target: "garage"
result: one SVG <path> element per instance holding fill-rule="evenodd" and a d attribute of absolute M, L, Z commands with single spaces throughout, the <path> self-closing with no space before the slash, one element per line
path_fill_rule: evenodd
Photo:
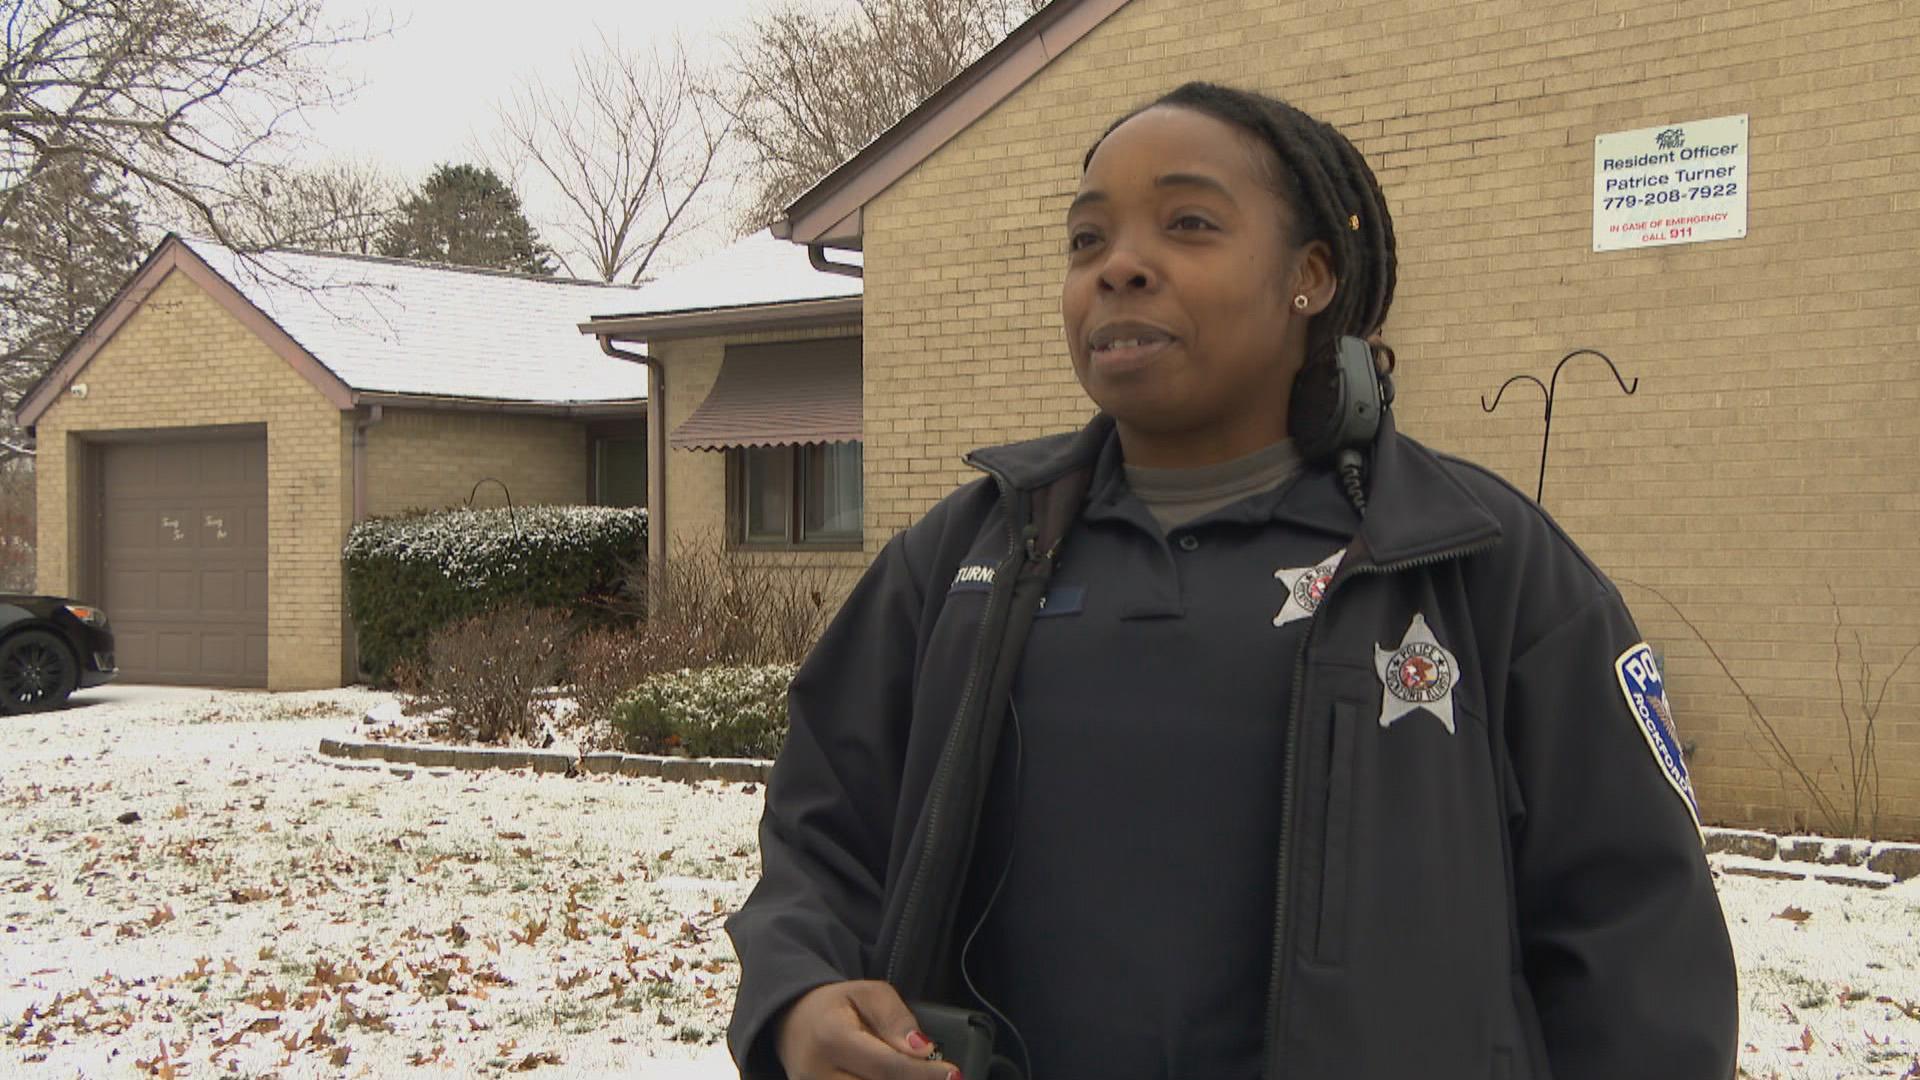
<path fill-rule="evenodd" d="M 265 687 L 268 675 L 268 514 L 266 437 L 258 432 L 234 436 L 102 443 L 97 447 L 101 602 L 112 618 L 121 677 L 124 681 L 234 687 Z"/>

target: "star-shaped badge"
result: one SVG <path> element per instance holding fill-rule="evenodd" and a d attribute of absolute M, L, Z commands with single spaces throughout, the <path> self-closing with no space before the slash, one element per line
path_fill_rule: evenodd
<path fill-rule="evenodd" d="M 1273 621 L 1275 627 L 1311 617 L 1317 609 L 1345 553 L 1345 548 L 1333 553 L 1316 566 L 1301 568 L 1283 568 L 1275 571 L 1275 578 L 1283 583 L 1288 592 L 1285 602 Z"/>
<path fill-rule="evenodd" d="M 1436 717 L 1450 734 L 1455 732 L 1453 693 L 1459 677 L 1459 668 L 1453 654 L 1440 645 L 1422 615 L 1416 612 L 1398 647 L 1390 651 L 1376 647 L 1375 669 L 1383 684 L 1382 709 L 1379 723 L 1384 728 L 1410 713 L 1423 709 Z"/>

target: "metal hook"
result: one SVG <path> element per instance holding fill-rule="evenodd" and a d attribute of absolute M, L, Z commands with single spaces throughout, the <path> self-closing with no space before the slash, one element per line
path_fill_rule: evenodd
<path fill-rule="evenodd" d="M 1488 403 L 1485 395 L 1480 396 L 1483 412 L 1490 413 L 1497 408 L 1506 389 L 1519 380 L 1529 382 L 1541 389 L 1544 399 L 1543 433 L 1536 493 L 1536 504 L 1542 501 L 1553 414 L 1553 407 L 1560 372 L 1570 360 L 1582 355 L 1591 355 L 1604 362 L 1625 395 L 1631 396 L 1637 391 L 1639 380 L 1637 376 L 1629 383 L 1621 375 L 1613 361 L 1603 353 L 1591 348 L 1579 348 L 1567 354 L 1556 364 L 1548 384 L 1542 384 L 1538 378 L 1527 374 L 1516 375 L 1506 380 L 1496 392 L 1492 403 Z"/>
<path fill-rule="evenodd" d="M 465 507 L 471 509 L 475 498 L 480 487 L 490 482 L 499 486 L 505 495 L 510 525 L 517 543 L 518 535 L 517 516 L 510 490 L 505 482 L 493 477 L 483 477 L 475 483 L 465 503 Z"/>

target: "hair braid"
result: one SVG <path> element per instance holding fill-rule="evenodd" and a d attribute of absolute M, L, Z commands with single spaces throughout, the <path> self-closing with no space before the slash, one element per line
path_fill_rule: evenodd
<path fill-rule="evenodd" d="M 1147 108 L 1173 106 L 1195 110 L 1241 129 L 1272 150 L 1278 166 L 1272 179 L 1278 194 L 1292 208 L 1295 224 L 1291 242 L 1300 247 L 1317 239 L 1328 246 L 1338 287 L 1328 308 L 1313 319 L 1309 330 L 1308 361 L 1330 358 L 1335 339 L 1347 335 L 1367 338 L 1392 355 L 1376 338 L 1387 317 L 1397 280 L 1397 253 L 1391 218 L 1377 179 L 1360 151 L 1336 129 L 1281 100 L 1258 93 L 1192 81 L 1113 123 L 1107 134 Z M 1090 163 L 1097 141 L 1082 164 Z"/>

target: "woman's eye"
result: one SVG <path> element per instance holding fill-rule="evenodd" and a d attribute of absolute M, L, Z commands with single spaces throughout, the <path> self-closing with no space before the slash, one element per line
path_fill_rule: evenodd
<path fill-rule="evenodd" d="M 1193 231 L 1198 230 L 1210 230 L 1216 228 L 1211 221 L 1198 215 L 1186 214 L 1178 217 L 1173 220 L 1171 227 L 1177 230 Z"/>
<path fill-rule="evenodd" d="M 1097 243 L 1099 239 L 1098 233 L 1084 229 L 1073 231 L 1070 235 L 1068 241 L 1068 252 L 1080 251 Z"/>

